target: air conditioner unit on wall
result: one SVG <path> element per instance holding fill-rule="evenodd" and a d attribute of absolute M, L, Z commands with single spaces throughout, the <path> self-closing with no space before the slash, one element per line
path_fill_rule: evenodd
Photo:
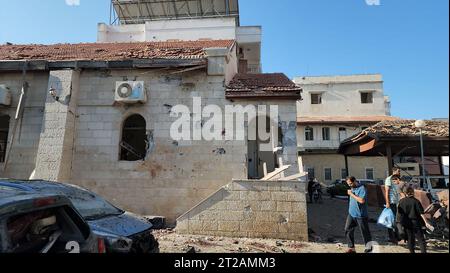
<path fill-rule="evenodd" d="M 12 97 L 11 93 L 7 88 L 5 85 L 0 85 L 0 105 L 9 106 L 10 106 L 12 101 Z"/>
<path fill-rule="evenodd" d="M 146 103 L 147 99 L 144 82 L 142 81 L 123 81 L 119 82 L 116 82 L 115 101 L 117 102 L 129 104 L 136 103 Z"/>

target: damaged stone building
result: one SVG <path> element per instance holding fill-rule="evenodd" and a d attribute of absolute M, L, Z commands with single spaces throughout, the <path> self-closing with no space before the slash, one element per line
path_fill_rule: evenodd
<path fill-rule="evenodd" d="M 0 177 L 20 179 L 43 179 L 74 184 L 90 189 L 123 208 L 139 214 L 165 216 L 169 224 L 234 180 L 260 179 L 283 164 L 291 166 L 284 175 L 293 175 L 299 172 L 297 153 L 297 101 L 301 99 L 301 89 L 283 74 L 262 74 L 260 61 L 261 27 L 240 27 L 238 13 L 230 8 L 238 1 L 212 1 L 208 4 L 229 3 L 221 16 L 202 16 L 174 20 L 167 14 L 154 20 L 130 23 L 125 20 L 130 16 L 116 8 L 121 24 L 112 26 L 99 24 L 99 43 L 42 45 L 0 45 L 0 91 L 2 95 L 0 109 Z M 176 105 L 183 105 L 192 110 L 195 98 L 201 98 L 201 106 L 216 105 L 223 110 L 228 105 L 278 106 L 279 115 L 278 120 L 270 122 L 267 129 L 278 136 L 278 143 L 271 143 L 277 149 L 272 152 L 260 151 L 258 141 L 248 139 L 248 130 L 256 120 L 247 120 L 245 126 L 245 140 L 174 140 L 170 133 L 171 126 L 179 117 L 172 111 Z M 307 234 L 303 187 L 298 188 L 292 202 L 302 203 L 297 223 L 302 223 L 300 234 Z M 189 120 L 191 129 L 201 128 L 210 117 Z M 289 202 L 290 198 L 282 196 L 279 200 Z M 140 1 L 128 1 L 129 6 Z M 220 128 L 223 135 L 227 134 L 224 128 Z"/>

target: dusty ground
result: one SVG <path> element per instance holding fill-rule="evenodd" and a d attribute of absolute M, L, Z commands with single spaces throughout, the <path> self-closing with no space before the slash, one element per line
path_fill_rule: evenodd
<path fill-rule="evenodd" d="M 181 235 L 177 234 L 171 230 L 164 230 L 156 231 L 155 235 L 159 241 L 160 245 L 160 249 L 162 253 L 185 253 L 191 251 L 202 253 L 342 253 L 346 251 L 345 237 L 343 231 L 347 214 L 347 201 L 324 197 L 324 204 L 308 204 L 309 223 L 311 242 L 300 242 L 277 240 L 230 238 L 203 236 Z M 370 226 L 373 238 L 379 243 L 379 247 L 375 248 L 377 252 L 386 253 L 408 253 L 408 250 L 403 246 L 394 246 L 388 245 L 386 241 L 387 231 L 377 226 L 375 222 L 379 214 L 379 210 L 371 209 L 370 214 L 371 221 Z M 428 242 L 429 253 L 449 253 L 448 242 L 432 241 Z M 358 242 L 357 251 L 362 252 L 364 248 L 362 242 L 359 232 L 357 230 L 356 234 L 357 244 Z"/>

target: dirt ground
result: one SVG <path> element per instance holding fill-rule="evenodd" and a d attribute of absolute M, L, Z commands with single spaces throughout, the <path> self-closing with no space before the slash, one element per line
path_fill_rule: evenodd
<path fill-rule="evenodd" d="M 343 230 L 347 214 L 347 208 L 348 204 L 346 200 L 332 199 L 325 196 L 323 204 L 308 204 L 308 217 L 310 232 L 310 242 L 300 242 L 280 240 L 237 238 L 231 238 L 204 236 L 182 235 L 177 234 L 172 230 L 163 230 L 155 231 L 155 235 L 160 244 L 160 249 L 162 253 L 184 253 L 188 252 L 207 253 L 344 253 L 347 249 Z M 386 240 L 387 234 L 386 230 L 377 226 L 376 223 L 380 210 L 371 208 L 369 212 L 371 220 L 370 227 L 373 238 L 378 244 L 375 248 L 375 252 L 382 253 L 408 253 L 406 247 L 401 245 L 397 246 L 389 245 Z M 431 253 L 449 253 L 449 245 L 448 241 L 444 241 L 428 240 L 428 251 Z M 357 248 L 357 252 L 363 252 L 364 248 L 361 237 L 358 231 L 356 232 Z"/>

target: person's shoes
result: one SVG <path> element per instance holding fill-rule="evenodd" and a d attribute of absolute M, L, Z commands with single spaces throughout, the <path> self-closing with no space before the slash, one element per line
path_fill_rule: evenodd
<path fill-rule="evenodd" d="M 364 253 L 372 253 L 373 252 L 373 248 L 368 248 L 370 249 L 365 249 Z"/>
<path fill-rule="evenodd" d="M 356 250 L 354 248 L 350 248 L 345 252 L 348 254 L 356 254 Z"/>

